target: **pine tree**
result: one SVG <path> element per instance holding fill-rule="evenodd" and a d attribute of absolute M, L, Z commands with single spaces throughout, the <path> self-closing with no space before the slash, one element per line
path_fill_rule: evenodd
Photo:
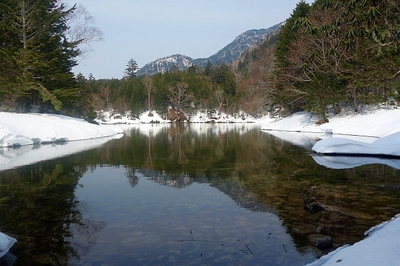
<path fill-rule="evenodd" d="M 62 106 L 62 101 L 71 100 L 70 96 L 74 96 L 74 76 L 71 70 L 77 63 L 74 58 L 80 54 L 76 43 L 69 43 L 65 35 L 66 29 L 66 18 L 74 9 L 67 9 L 60 1 L 54 0 L 29 1 L 25 0 L 8 0 L 0 4 L 0 11 L 1 25 L 6 27 L 2 27 L 2 35 L 9 40 L 2 43 L 0 54 L 2 60 L 0 76 L 2 87 L 3 104 L 5 103 L 4 96 L 8 96 L 10 105 L 17 101 L 20 105 L 39 104 L 44 104 L 58 111 Z"/>
<path fill-rule="evenodd" d="M 136 77 L 136 73 L 138 69 L 138 67 L 137 63 L 134 59 L 130 59 L 127 64 L 127 68 L 126 68 L 124 73 L 125 73 L 124 77 L 130 79 L 134 79 Z"/>

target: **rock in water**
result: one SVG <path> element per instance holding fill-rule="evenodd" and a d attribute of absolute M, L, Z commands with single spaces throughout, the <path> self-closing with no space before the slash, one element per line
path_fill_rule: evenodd
<path fill-rule="evenodd" d="M 18 241 L 14 238 L 0 232 L 0 257 L 4 256 L 14 244 L 14 243 Z"/>
<path fill-rule="evenodd" d="M 319 249 L 327 249 L 332 247 L 333 245 L 333 239 L 329 236 L 318 234 L 312 234 L 308 236 L 308 239 Z"/>

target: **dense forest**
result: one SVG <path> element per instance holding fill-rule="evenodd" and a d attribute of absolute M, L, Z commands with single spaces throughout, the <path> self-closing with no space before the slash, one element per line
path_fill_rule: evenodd
<path fill-rule="evenodd" d="M 301 110 L 316 112 L 324 118 L 328 107 L 338 113 L 344 105 L 352 106 L 357 112 L 362 104 L 390 101 L 395 105 L 399 98 L 400 80 L 400 2 L 396 0 L 317 0 L 312 4 L 300 1 L 282 27 L 256 46 L 251 48 L 230 64 L 208 63 L 204 68 L 193 66 L 184 71 L 172 67 L 169 71 L 151 76 L 136 76 L 138 67 L 134 59 L 128 59 L 124 79 L 97 80 L 92 75 L 85 77 L 81 74 L 74 76 L 72 69 L 84 51 L 81 44 L 96 39 L 91 35 L 80 35 L 72 34 L 75 24 L 71 23 L 82 10 L 79 6 L 68 8 L 62 2 L 54 0 L 29 1 L 25 0 L 5 0 L 0 3 L 0 109 L 8 111 L 27 111 L 39 106 L 42 112 L 58 112 L 90 119 L 95 115 L 95 110 L 113 109 L 117 112 L 130 112 L 135 116 L 146 110 L 165 113 L 169 107 L 188 113 L 198 110 L 206 110 L 210 113 L 217 112 L 233 113 L 243 111 L 254 116 L 263 115 L 278 109 L 282 115 Z M 94 36 L 101 39 L 101 31 L 94 31 Z"/>

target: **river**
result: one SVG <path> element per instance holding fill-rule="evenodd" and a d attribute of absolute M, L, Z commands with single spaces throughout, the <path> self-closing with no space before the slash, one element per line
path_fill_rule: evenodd
<path fill-rule="evenodd" d="M 126 127 L 124 137 L 111 140 L 104 144 L 81 152 L 0 171 L 0 231 L 8 233 L 19 240 L 1 262 L 14 265 L 305 265 L 341 245 L 354 243 L 362 239 L 366 230 L 400 212 L 400 171 L 383 164 L 371 164 L 343 170 L 331 169 L 316 163 L 306 147 L 297 146 L 260 130 L 258 125 L 250 124 L 173 124 L 169 125 L 145 125 Z M 332 246 L 323 249 L 315 247 L 314 238 L 328 235 L 333 241 Z M 317 204 L 315 210 L 306 204 L 311 201 Z"/>

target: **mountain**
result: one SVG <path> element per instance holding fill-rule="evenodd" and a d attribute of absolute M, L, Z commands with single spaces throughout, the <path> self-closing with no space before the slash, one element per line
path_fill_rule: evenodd
<path fill-rule="evenodd" d="M 266 37 L 273 32 L 277 31 L 281 27 L 282 23 L 280 23 L 271 27 L 267 29 L 261 29 L 255 30 L 257 29 L 250 30 L 243 33 L 238 36 L 229 44 L 215 54 L 207 58 L 194 59 L 194 64 L 200 66 L 204 67 L 209 60 L 212 63 L 218 62 L 227 64 L 239 58 L 240 55 L 251 47 L 255 45 L 261 41 Z"/>
<path fill-rule="evenodd" d="M 145 66 L 138 70 L 137 75 L 140 76 L 145 75 L 143 76 L 152 75 L 158 73 L 163 73 L 169 70 L 172 66 L 176 66 L 177 68 L 181 70 L 185 70 L 189 67 L 193 65 L 193 61 L 195 61 L 190 57 L 184 55 L 176 54 L 171 56 L 162 58 L 154 61 L 145 65 Z"/>
<path fill-rule="evenodd" d="M 246 31 L 238 36 L 230 43 L 213 55 L 207 58 L 203 58 L 193 59 L 188 56 L 177 54 L 159 59 L 147 64 L 137 71 L 137 75 L 152 75 L 158 73 L 163 73 L 169 70 L 174 64 L 179 70 L 184 70 L 193 65 L 204 67 L 209 60 L 212 64 L 218 62 L 227 64 L 239 58 L 240 55 L 247 50 L 261 41 L 270 34 L 278 30 L 283 23 L 279 23 L 267 29 L 254 29 Z"/>

